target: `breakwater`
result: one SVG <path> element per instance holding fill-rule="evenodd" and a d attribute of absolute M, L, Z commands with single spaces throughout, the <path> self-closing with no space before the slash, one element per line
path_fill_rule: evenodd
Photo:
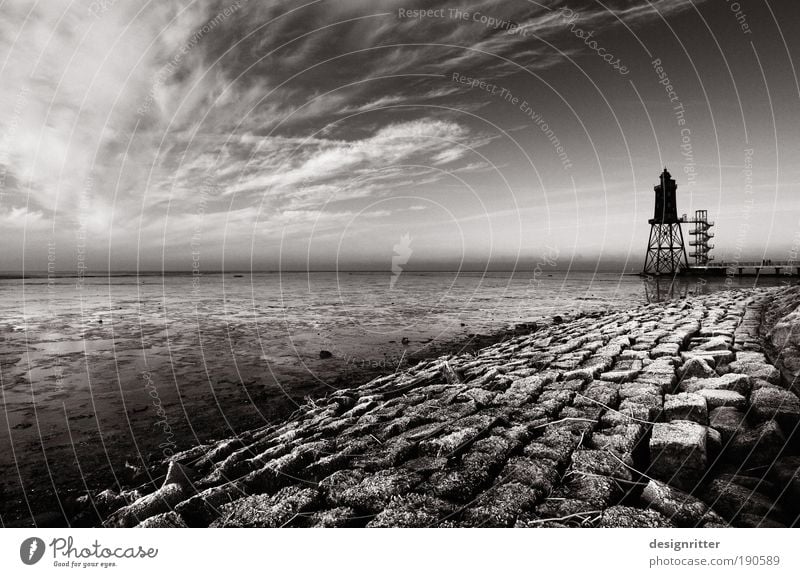
<path fill-rule="evenodd" d="M 792 526 L 797 523 L 800 483 L 797 431 L 800 410 L 794 382 L 800 370 L 799 289 L 793 287 L 731 291 L 604 314 L 595 313 L 553 324 L 469 354 L 440 357 L 308 403 L 282 423 L 179 453 L 150 472 L 153 480 L 140 487 L 110 489 L 81 498 L 82 515 L 102 519 L 105 526 L 426 527 L 553 526 L 654 527 Z"/>

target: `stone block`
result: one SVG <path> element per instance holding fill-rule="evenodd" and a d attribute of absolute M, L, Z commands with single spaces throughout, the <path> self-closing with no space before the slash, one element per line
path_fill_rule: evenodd
<path fill-rule="evenodd" d="M 752 414 L 755 420 L 760 421 L 775 419 L 785 431 L 792 432 L 800 420 L 800 399 L 792 392 L 775 387 L 762 387 L 752 393 L 750 399 Z"/>
<path fill-rule="evenodd" d="M 459 526 L 470 527 L 509 527 L 514 525 L 519 515 L 534 506 L 541 496 L 540 492 L 524 484 L 516 482 L 502 484 L 491 488 L 478 497 L 462 514 Z"/>
<path fill-rule="evenodd" d="M 700 389 L 696 393 L 697 395 L 703 397 L 706 402 L 708 410 L 713 410 L 720 407 L 732 407 L 740 409 L 745 409 L 747 402 L 746 398 L 738 392 L 729 390 Z"/>
<path fill-rule="evenodd" d="M 456 507 L 449 502 L 429 495 L 414 493 L 392 498 L 387 507 L 368 523 L 366 527 L 394 527 L 417 528 L 434 527 L 453 514 Z"/>
<path fill-rule="evenodd" d="M 692 358 L 699 358 L 706 361 L 710 365 L 714 367 L 723 364 L 731 362 L 735 359 L 735 352 L 725 350 L 715 351 L 691 350 L 693 351 L 681 352 L 681 357 L 684 362 Z"/>
<path fill-rule="evenodd" d="M 736 353 L 736 361 L 747 362 L 755 362 L 766 363 L 767 361 L 765 354 L 760 352 L 745 351 L 741 351 Z"/>
<path fill-rule="evenodd" d="M 737 463 L 745 464 L 749 467 L 754 467 L 771 464 L 782 450 L 786 442 L 779 426 L 776 421 L 770 420 L 753 427 L 748 427 L 740 429 L 730 442 L 726 444 L 724 451 L 727 458 Z"/>
<path fill-rule="evenodd" d="M 768 515 L 775 512 L 773 501 L 763 494 L 722 479 L 714 479 L 700 495 L 706 503 L 713 504 L 713 509 L 724 517 L 728 522 L 734 522 L 744 515 L 754 515 L 764 520 Z"/>
<path fill-rule="evenodd" d="M 720 407 L 709 411 L 709 425 L 721 434 L 723 443 L 730 441 L 739 431 L 747 426 L 746 418 L 743 412 L 733 407 Z"/>
<path fill-rule="evenodd" d="M 668 342 L 659 344 L 650 351 L 650 356 L 655 359 L 660 357 L 669 356 L 674 356 L 678 355 L 680 350 L 680 345 L 677 343 L 673 343 Z"/>
<path fill-rule="evenodd" d="M 650 480 L 643 491 L 641 497 L 648 506 L 662 514 L 668 519 L 681 527 L 695 527 L 700 525 L 708 510 L 708 506 L 697 498 L 656 480 Z"/>
<path fill-rule="evenodd" d="M 684 420 L 693 421 L 703 425 L 708 425 L 708 413 L 706 400 L 702 395 L 691 393 L 680 393 L 676 395 L 666 395 L 664 401 L 664 411 L 666 420 L 670 421 L 679 420 Z"/>
<path fill-rule="evenodd" d="M 715 377 L 718 375 L 705 359 L 698 357 L 694 357 L 685 361 L 679 370 L 682 380 L 694 378 L 708 378 Z"/>
<path fill-rule="evenodd" d="M 306 510 L 318 501 L 320 494 L 315 489 L 290 486 L 281 490 L 273 496 L 266 495 L 255 495 L 242 498 L 221 507 L 219 518 L 209 526 L 213 527 L 264 527 L 275 528 L 284 526 L 291 522 L 298 514 Z"/>
<path fill-rule="evenodd" d="M 667 423 L 657 423 L 653 426 L 650 444 L 650 464 L 649 471 L 650 475 L 679 488 L 691 491 L 704 473 L 707 465 L 707 434 L 705 426 L 689 421 L 674 421 Z"/>
<path fill-rule="evenodd" d="M 779 370 L 773 366 L 766 363 L 749 361 L 741 361 L 737 360 L 728 365 L 727 370 L 733 372 L 747 375 L 752 378 L 762 379 L 774 384 L 779 384 L 781 377 Z"/>
<path fill-rule="evenodd" d="M 682 381 L 680 385 L 680 389 L 685 392 L 693 393 L 703 389 L 728 390 L 737 392 L 744 396 L 748 395 L 750 391 L 750 380 L 748 376 L 734 373 L 729 373 L 719 377 L 707 378 L 694 378 Z"/>
<path fill-rule="evenodd" d="M 601 373 L 599 377 L 603 380 L 615 383 L 622 383 L 632 381 L 639 375 L 639 371 L 634 369 L 628 370 L 614 370 Z"/>

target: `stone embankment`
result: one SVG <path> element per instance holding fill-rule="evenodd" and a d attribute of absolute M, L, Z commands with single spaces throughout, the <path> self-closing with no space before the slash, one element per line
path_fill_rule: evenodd
<path fill-rule="evenodd" d="M 105 526 L 426 527 L 514 526 L 519 527 L 656 527 L 795 526 L 800 504 L 800 461 L 797 438 L 800 404 L 794 386 L 800 367 L 800 324 L 800 289 L 773 288 L 725 292 L 601 315 L 584 316 L 488 347 L 476 354 L 442 357 L 308 404 L 285 422 L 181 453 L 162 466 L 160 487 L 117 492 L 110 490 L 84 498 L 84 506 L 105 519 Z"/>

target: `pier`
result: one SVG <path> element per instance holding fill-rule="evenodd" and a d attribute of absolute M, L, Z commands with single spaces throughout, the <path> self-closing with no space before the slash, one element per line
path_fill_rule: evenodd
<path fill-rule="evenodd" d="M 759 261 L 723 262 L 714 263 L 710 262 L 703 266 L 693 265 L 684 270 L 683 274 L 694 276 L 706 275 L 715 276 L 800 276 L 800 263 L 793 260 L 776 261 L 768 259 Z"/>

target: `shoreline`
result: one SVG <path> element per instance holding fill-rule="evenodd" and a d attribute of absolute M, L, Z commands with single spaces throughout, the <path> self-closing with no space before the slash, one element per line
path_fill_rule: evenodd
<path fill-rule="evenodd" d="M 41 526 L 67 526 L 74 521 L 76 499 L 87 491 L 95 492 L 104 487 L 117 487 L 147 483 L 147 468 L 128 466 L 128 462 L 137 463 L 135 448 L 126 443 L 113 458 L 112 462 L 119 470 L 102 472 L 108 465 L 108 461 L 97 461 L 103 466 L 87 469 L 89 477 L 75 477 L 76 472 L 70 469 L 59 469 L 57 462 L 74 458 L 70 448 L 47 447 L 47 459 L 55 463 L 48 466 L 48 475 L 30 475 L 25 473 L 27 464 L 21 467 L 29 502 L 33 511 L 29 515 L 24 497 L 9 485 L 4 489 L 0 514 L 5 527 Z M 252 396 L 256 405 L 264 405 L 254 414 L 245 415 L 229 406 L 227 413 L 236 420 L 238 432 L 267 427 L 286 421 L 308 399 L 322 399 L 339 389 L 362 386 L 371 380 L 388 374 L 381 362 L 357 362 L 345 359 L 345 366 L 335 367 L 344 360 L 335 356 L 328 370 L 323 367 L 329 361 L 322 361 L 315 377 L 299 378 L 287 378 L 280 385 L 291 394 L 261 398 L 254 392 Z M 424 345 L 422 349 L 403 357 L 400 369 L 444 355 L 471 354 L 481 349 L 512 338 L 527 328 L 531 328 L 531 323 L 524 323 L 494 331 L 467 335 L 462 338 L 454 335 L 445 340 Z M 183 427 L 169 433 L 175 453 L 183 451 L 204 443 L 209 444 L 226 438 L 232 434 L 219 420 L 197 412 L 193 417 L 192 427 L 205 435 L 199 439 Z M 139 420 L 149 423 L 154 418 L 149 413 L 153 407 L 128 408 L 128 419 L 135 423 Z M 110 455 L 115 451 L 113 438 L 104 443 Z M 5 475 L 16 475 L 13 466 L 5 467 Z M 57 499 L 51 479 L 53 475 L 58 481 Z M 263 413 L 273 416 L 267 423 L 259 415 Z M 151 466 L 158 468 L 161 458 L 150 461 Z M 157 431 L 150 434 L 155 439 L 165 436 Z M 142 433 L 137 438 L 140 447 L 145 439 Z M 150 374 L 145 372 L 146 381 L 152 386 Z M 162 400 L 157 396 L 159 407 Z"/>
<path fill-rule="evenodd" d="M 448 354 L 309 402 L 280 423 L 179 453 L 150 472 L 153 482 L 119 493 L 111 489 L 79 499 L 79 523 L 101 518 L 106 526 L 679 526 L 794 526 L 797 521 L 797 430 L 800 402 L 791 389 L 800 361 L 785 354 L 793 350 L 791 331 L 772 329 L 796 322 L 790 315 L 800 302 L 800 291 L 795 287 L 724 291 L 687 299 L 583 316 L 491 344 L 472 354 Z M 785 341 L 778 349 L 772 340 L 780 337 Z"/>

